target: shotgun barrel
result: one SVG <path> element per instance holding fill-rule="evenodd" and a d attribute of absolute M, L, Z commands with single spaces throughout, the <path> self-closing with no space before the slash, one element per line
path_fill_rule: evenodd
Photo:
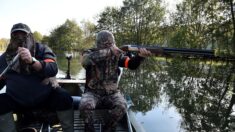
<path fill-rule="evenodd" d="M 1 78 L 11 67 L 15 64 L 19 57 L 19 54 L 17 54 L 13 59 L 4 70 L 0 75 Z"/>
<path fill-rule="evenodd" d="M 180 56 L 182 57 L 191 59 L 192 58 L 212 59 L 219 60 L 224 60 L 235 61 L 235 57 L 229 57 L 225 56 L 221 57 L 222 56 L 216 56 L 214 50 L 195 49 L 179 48 L 172 48 L 164 47 L 154 46 L 150 46 L 132 45 L 123 45 L 120 49 L 124 50 L 122 51 L 138 52 L 140 48 L 144 48 L 148 50 L 152 53 L 156 55 L 156 56 L 171 57 Z"/>

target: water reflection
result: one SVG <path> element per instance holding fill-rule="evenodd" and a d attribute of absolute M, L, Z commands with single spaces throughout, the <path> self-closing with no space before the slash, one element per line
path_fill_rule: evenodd
<path fill-rule="evenodd" d="M 79 79 L 83 78 L 85 78 L 80 75 L 80 71 L 82 70 L 82 67 L 80 63 L 80 56 L 77 52 L 77 54 L 76 53 L 72 54 L 72 57 L 70 63 L 70 74 L 72 78 L 81 78 Z M 66 58 L 66 54 L 61 54 L 57 55 L 57 61 L 60 71 L 59 69 L 59 73 L 58 76 L 63 78 L 64 77 L 65 77 L 68 71 L 68 59 Z"/>
<path fill-rule="evenodd" d="M 180 129 L 180 123 L 182 119 L 180 115 L 174 106 L 168 106 L 168 103 L 164 101 L 163 102 L 155 106 L 154 109 L 151 110 L 143 114 L 142 112 L 138 112 L 136 113 L 136 117 L 141 124 L 145 127 L 146 132 L 182 132 L 182 129 Z M 164 98 L 163 96 L 162 98 Z"/>
<path fill-rule="evenodd" d="M 184 60 L 178 59 L 157 61 L 148 59 L 144 65 L 136 72 L 126 70 L 124 73 L 123 78 L 120 85 L 124 91 L 130 94 L 135 105 L 134 110 L 144 112 L 152 111 L 153 107 L 161 103 L 163 99 L 161 95 L 167 95 L 168 104 L 175 106 L 183 119 L 181 123 L 181 129 L 188 131 L 233 131 L 229 129 L 230 116 L 234 102 L 234 98 L 231 93 L 234 91 L 234 68 L 232 64 L 227 62 L 213 63 L 215 62 L 204 62 L 197 60 Z"/>
<path fill-rule="evenodd" d="M 235 93 L 234 83 L 235 79 L 234 64 L 227 62 L 218 62 L 194 60 L 170 59 L 148 58 L 140 67 L 138 70 L 133 71 L 124 69 L 121 81 L 119 87 L 126 93 L 130 95 L 135 105 L 132 109 L 137 113 L 138 120 L 145 126 L 147 131 L 185 131 L 233 131 L 230 126 L 232 121 L 230 114 L 232 111 L 232 107 L 235 101 L 235 97 L 233 93 Z M 72 57 L 71 64 L 71 76 L 75 78 L 80 78 L 84 77 L 84 71 L 80 64 L 79 55 Z M 67 69 L 67 61 L 65 56 L 58 57 L 58 62 L 61 73 L 66 73 Z M 160 112 L 160 109 L 162 112 L 171 111 L 171 116 L 165 114 L 166 118 L 161 118 L 164 114 Z M 164 129 L 164 122 L 168 122 L 168 126 Z M 174 125 L 170 125 L 170 124 L 174 123 Z M 161 126 L 157 125 L 161 123 Z M 159 129 L 160 126 L 163 129 Z M 146 117 L 149 119 L 144 119 Z"/>

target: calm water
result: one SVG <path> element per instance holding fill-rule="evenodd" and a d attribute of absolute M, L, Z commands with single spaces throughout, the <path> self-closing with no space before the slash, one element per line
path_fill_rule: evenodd
<path fill-rule="evenodd" d="M 180 130 L 180 126 L 179 123 L 181 119 L 181 117 L 174 106 L 169 106 L 168 107 L 167 102 L 163 102 L 159 103 L 156 102 L 155 106 L 150 110 L 149 110 L 146 112 L 136 111 L 135 114 L 138 122 L 143 125 L 143 126 L 147 132 L 167 132 L 178 131 Z M 74 58 L 72 59 L 70 64 L 71 70 L 72 71 L 71 74 L 72 78 L 76 78 L 83 79 L 85 75 L 85 70 L 80 66 L 79 61 L 79 56 L 78 58 Z M 67 60 L 64 58 L 66 57 L 62 57 L 58 59 L 58 62 L 60 69 L 64 69 L 59 71 L 58 77 L 64 77 L 67 72 Z M 162 96 L 161 98 L 165 99 L 167 97 Z M 123 77 L 121 80 L 121 83 L 124 78 L 125 77 Z M 65 67 L 60 67 L 63 66 Z M 80 69 L 75 69 L 78 68 Z M 125 76 L 124 74 L 122 75 Z"/>
<path fill-rule="evenodd" d="M 182 131 L 184 130 L 180 129 L 180 123 L 182 119 L 182 118 L 175 107 L 173 106 L 167 106 L 167 102 L 163 102 L 158 104 L 152 109 L 145 113 L 140 112 L 136 112 L 136 117 L 140 123 L 141 124 L 142 124 L 147 132 L 175 132 Z M 164 98 L 163 96 L 162 98 Z"/>
<path fill-rule="evenodd" d="M 143 125 L 147 132 L 167 132 L 190 131 L 233 131 L 231 127 L 232 120 L 230 115 L 233 111 L 233 105 L 235 101 L 235 97 L 233 93 L 235 92 L 235 71 L 234 64 L 227 62 L 218 62 L 194 60 L 168 59 L 157 59 L 152 57 L 145 60 L 138 70 L 133 71 L 124 69 L 120 83 L 120 87 L 123 92 L 131 96 L 132 100 L 135 105 L 132 109 L 135 113 L 137 120 Z M 79 63 L 79 57 L 71 59 L 71 73 L 72 77 L 82 79 L 84 78 L 84 70 Z M 62 56 L 58 58 L 59 67 L 63 76 L 67 71 L 67 60 Z"/>

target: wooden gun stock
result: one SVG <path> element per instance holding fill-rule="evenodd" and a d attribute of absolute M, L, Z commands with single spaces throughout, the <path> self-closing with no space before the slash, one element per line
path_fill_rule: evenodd
<path fill-rule="evenodd" d="M 214 52 L 214 50 L 206 50 L 196 49 L 178 48 L 171 48 L 165 47 L 153 46 L 149 46 L 131 45 L 125 45 L 120 48 L 121 49 L 124 51 L 135 52 L 139 52 L 140 47 L 141 48 L 144 48 L 148 50 L 152 53 L 156 55 L 156 56 L 171 57 L 179 56 L 185 58 L 190 58 L 188 59 L 195 58 L 207 59 L 224 60 L 235 61 L 235 57 L 226 57 L 216 56 Z"/>
<path fill-rule="evenodd" d="M 152 53 L 156 55 L 161 56 L 163 53 L 164 55 L 164 49 L 160 47 L 154 46 L 144 46 L 130 45 L 125 45 L 120 48 L 121 49 L 124 51 L 137 52 L 139 52 L 140 47 L 141 48 L 144 48 L 148 50 Z"/>

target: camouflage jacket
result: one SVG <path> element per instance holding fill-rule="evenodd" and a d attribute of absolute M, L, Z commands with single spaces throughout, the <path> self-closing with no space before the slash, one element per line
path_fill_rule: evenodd
<path fill-rule="evenodd" d="M 120 50 L 114 51 L 110 48 L 105 48 L 107 49 L 99 49 L 101 50 L 95 49 L 91 49 L 84 52 L 83 55 L 82 65 L 86 70 L 86 88 L 93 89 L 102 89 L 108 91 L 114 91 L 118 90 L 118 79 L 120 72 L 119 66 L 120 67 L 124 67 L 132 69 L 136 69 L 140 64 L 141 60 L 143 60 L 143 58 L 138 56 L 133 57 L 125 56 L 123 52 Z"/>

